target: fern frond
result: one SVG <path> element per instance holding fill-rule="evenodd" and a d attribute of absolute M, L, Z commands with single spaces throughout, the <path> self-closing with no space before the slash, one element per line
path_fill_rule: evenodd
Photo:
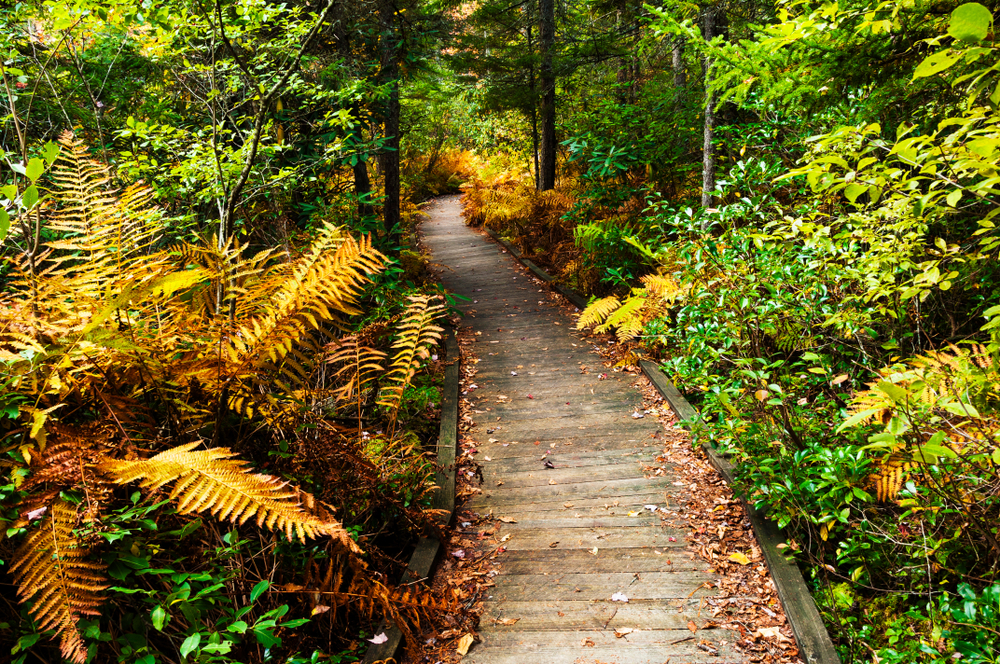
<path fill-rule="evenodd" d="M 410 383 L 421 363 L 430 356 L 429 348 L 440 341 L 443 329 L 433 322 L 443 314 L 444 307 L 440 303 L 431 304 L 432 299 L 438 299 L 422 295 L 409 296 L 410 302 L 398 326 L 399 336 L 391 348 L 395 351 L 389 371 L 385 378 L 387 384 L 383 389 L 378 402 L 394 413 L 398 407 L 405 389 Z"/>
<path fill-rule="evenodd" d="M 332 375 L 340 385 L 333 393 L 338 400 L 349 401 L 364 391 L 365 387 L 379 377 L 385 370 L 381 363 L 386 359 L 387 355 L 382 351 L 360 344 L 357 335 L 351 335 L 329 345 L 326 363 L 340 368 Z"/>
<path fill-rule="evenodd" d="M 600 325 L 594 328 L 596 333 L 605 333 L 612 328 L 617 328 L 617 335 L 620 340 L 627 340 L 641 333 L 643 327 L 642 310 L 647 299 L 641 295 L 633 294 Z"/>
<path fill-rule="evenodd" d="M 35 620 L 38 632 L 53 629 L 59 637 L 62 657 L 76 664 L 83 664 L 87 658 L 87 651 L 77 627 L 80 615 L 99 615 L 99 607 L 103 601 L 101 594 L 107 587 L 103 573 L 105 566 L 86 560 L 88 551 L 72 533 L 77 521 L 77 512 L 73 505 L 63 500 L 56 500 L 49 509 L 49 514 L 40 527 L 29 535 L 15 553 L 11 569 L 17 583 L 21 603 L 31 601 L 30 612 Z"/>
<path fill-rule="evenodd" d="M 356 552 L 360 552 L 347 535 L 340 523 L 330 519 L 322 519 L 304 509 L 299 499 L 300 493 L 287 483 L 268 475 L 251 472 L 246 461 L 232 459 L 236 454 L 225 448 L 193 451 L 200 443 L 196 442 L 169 449 L 146 460 L 107 460 L 100 468 L 120 484 L 136 481 L 146 490 L 154 491 L 174 482 L 169 498 L 177 502 L 179 513 L 209 512 L 219 519 L 241 524 L 255 517 L 258 526 L 283 532 L 289 540 L 331 535 Z"/>
<path fill-rule="evenodd" d="M 611 314 L 621 306 L 621 300 L 615 296 L 609 296 L 588 305 L 581 314 L 577 322 L 577 329 L 582 330 L 593 326 L 602 324 Z"/>

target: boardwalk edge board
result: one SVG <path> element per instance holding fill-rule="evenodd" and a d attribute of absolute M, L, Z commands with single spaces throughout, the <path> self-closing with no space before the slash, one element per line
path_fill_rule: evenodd
<path fill-rule="evenodd" d="M 460 367 L 460 354 L 455 330 L 449 330 L 445 343 L 446 366 L 442 395 L 440 429 L 437 447 L 437 462 L 438 468 L 436 482 L 439 487 L 432 498 L 432 508 L 445 511 L 440 518 L 446 527 L 452 519 L 455 507 L 456 461 Z M 421 537 L 408 563 L 402 583 L 414 583 L 428 578 L 442 548 L 441 542 L 435 537 Z M 373 664 L 387 660 L 395 661 L 403 644 L 402 634 L 396 626 L 384 620 L 377 629 L 376 634 L 386 633 L 387 640 L 380 644 L 373 644 L 366 651 L 362 664 Z"/>
<path fill-rule="evenodd" d="M 796 564 L 786 559 L 778 545 L 787 542 L 772 522 L 768 521 L 747 502 L 741 498 L 775 584 L 783 607 L 786 613 L 802 657 L 807 664 L 842 664 L 804 579 Z M 642 359 L 641 368 L 682 422 L 695 422 L 698 417 L 697 411 L 670 382 L 655 363 Z M 581 310 L 587 306 L 587 298 L 554 282 L 554 278 L 527 259 L 512 245 L 490 229 L 483 227 L 486 233 L 538 277 L 555 288 Z M 702 444 L 710 462 L 729 484 L 733 482 L 735 466 L 710 445 Z"/>
<path fill-rule="evenodd" d="M 741 498 L 777 589 L 782 604 L 799 647 L 801 657 L 809 664 L 840 664 L 840 660 L 818 610 L 801 573 L 796 564 L 786 559 L 778 545 L 787 541 L 772 522 L 768 521 L 745 500 Z M 643 371 L 678 416 L 682 423 L 693 422 L 699 417 L 697 411 L 669 381 L 656 364 L 643 359 L 640 364 Z M 710 462 L 729 484 L 733 482 L 735 466 L 709 444 L 702 444 Z M 682 424 L 689 431 L 691 426 Z"/>

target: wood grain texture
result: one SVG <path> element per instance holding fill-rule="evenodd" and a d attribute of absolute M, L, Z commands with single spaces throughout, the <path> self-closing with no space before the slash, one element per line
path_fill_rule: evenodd
<path fill-rule="evenodd" d="M 420 231 L 446 288 L 466 298 L 458 305 L 473 333 L 473 350 L 479 359 L 474 387 L 466 386 L 475 426 L 466 434 L 476 442 L 477 458 L 483 469 L 482 493 L 471 497 L 465 508 L 513 521 L 499 524 L 495 537 L 509 536 L 480 626 L 482 638 L 462 661 L 474 664 L 542 664 L 609 662 L 620 664 L 659 664 L 670 659 L 676 662 L 744 662 L 732 646 L 738 635 L 720 629 L 689 631 L 688 622 L 705 623 L 715 575 L 685 547 L 685 531 L 670 527 L 646 505 L 678 509 L 686 489 L 674 486 L 670 467 L 654 460 L 661 449 L 656 418 L 631 416 L 642 407 L 642 394 L 632 384 L 637 377 L 606 369 L 590 344 L 576 334 L 573 319 L 548 300 L 548 287 L 513 259 L 517 254 L 513 247 L 502 248 L 463 223 L 457 196 L 435 200 Z M 631 599 L 628 604 L 610 600 L 619 591 Z M 617 639 L 615 627 L 637 630 Z M 511 625 L 499 621 L 506 617 L 519 619 Z M 576 307 L 586 303 L 574 294 Z"/>

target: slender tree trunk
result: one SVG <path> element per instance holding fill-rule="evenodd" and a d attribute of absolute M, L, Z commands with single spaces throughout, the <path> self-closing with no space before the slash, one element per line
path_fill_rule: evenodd
<path fill-rule="evenodd" d="M 534 62 L 532 61 L 529 67 L 529 82 L 530 96 L 532 100 L 530 114 L 532 137 L 532 158 L 534 169 L 534 178 L 536 190 L 540 190 L 539 153 L 539 140 L 537 110 L 534 100 L 537 82 Z M 533 29 L 531 17 L 529 16 L 526 32 L 527 49 L 529 53 L 534 53 L 533 33 Z M 529 4 L 529 12 L 532 7 Z"/>
<path fill-rule="evenodd" d="M 380 55 L 381 77 L 382 81 L 389 84 L 389 95 L 383 113 L 384 133 L 386 137 L 385 150 L 381 156 L 381 169 L 383 173 L 385 185 L 384 216 L 384 228 L 391 247 L 399 244 L 400 205 L 400 123 L 399 80 L 395 8 L 392 0 L 379 0 L 379 15 L 382 32 Z"/>
<path fill-rule="evenodd" d="M 539 0 L 539 31 L 541 62 L 540 69 L 541 100 L 540 107 L 541 135 L 540 140 L 539 191 L 554 189 L 556 174 L 556 153 L 555 114 L 556 110 L 555 85 L 555 75 L 553 65 L 555 34 L 554 0 Z"/>
<path fill-rule="evenodd" d="M 685 105 L 686 99 L 687 76 L 686 67 L 684 60 L 684 52 L 686 44 L 686 40 L 679 37 L 674 42 L 672 50 L 672 61 L 673 79 L 675 95 L 675 107 L 679 109 Z"/>
<path fill-rule="evenodd" d="M 374 216 L 374 209 L 371 203 L 371 184 L 368 172 L 367 160 L 362 160 L 360 156 L 352 167 L 354 179 L 354 192 L 358 199 L 358 214 L 361 219 Z M 343 14 L 343 7 L 339 6 L 338 16 L 335 17 L 337 28 L 335 33 L 339 55 L 343 58 L 345 63 L 350 61 L 352 56 L 348 32 L 344 28 L 345 20 Z M 360 144 L 363 139 L 364 128 L 361 123 L 360 105 L 356 101 L 350 105 L 350 111 L 354 124 L 354 129 L 350 130 L 346 140 L 347 145 Z"/>
<path fill-rule="evenodd" d="M 715 94 L 711 89 L 712 63 L 707 54 L 704 60 L 705 93 L 706 99 L 704 117 L 702 197 L 701 203 L 703 208 L 710 208 L 712 204 L 712 192 L 715 188 L 715 178 L 714 174 L 715 160 L 713 145 L 715 122 Z M 716 14 L 719 9 L 713 5 L 704 10 L 702 32 L 705 40 L 710 41 L 715 35 Z"/>

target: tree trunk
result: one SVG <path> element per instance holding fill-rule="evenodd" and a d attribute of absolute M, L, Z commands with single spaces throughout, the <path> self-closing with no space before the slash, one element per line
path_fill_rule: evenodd
<path fill-rule="evenodd" d="M 358 199 L 358 216 L 363 219 L 374 216 L 374 209 L 371 203 L 371 186 L 366 159 L 362 160 L 358 154 L 358 159 L 352 167 L 354 182 L 354 192 Z M 345 19 L 341 14 L 335 17 L 337 27 L 335 33 L 339 55 L 343 58 L 345 63 L 350 61 L 352 56 L 350 43 L 348 34 L 344 28 Z M 350 107 L 350 111 L 354 124 L 346 139 L 346 145 L 359 144 L 363 139 L 364 128 L 361 123 L 360 105 L 355 101 Z"/>
<path fill-rule="evenodd" d="M 711 69 L 712 63 L 710 59 L 706 54 L 704 61 L 705 95 L 703 158 L 702 198 L 701 203 L 703 208 L 710 208 L 712 204 L 712 192 L 715 188 L 715 178 L 714 174 L 715 160 L 713 145 L 715 122 L 715 95 L 711 88 L 712 73 Z M 702 31 L 705 41 L 710 41 L 715 35 L 716 14 L 719 9 L 713 5 L 704 10 Z"/>
<path fill-rule="evenodd" d="M 382 34 L 381 38 L 380 56 L 381 80 L 389 85 L 389 95 L 383 111 L 383 126 L 386 139 L 385 149 L 380 158 L 385 185 L 385 197 L 383 205 L 384 217 L 384 230 L 390 247 L 395 247 L 399 245 L 400 205 L 400 110 L 397 41 L 395 26 L 395 8 L 392 0 L 379 0 L 378 8 Z"/>
<path fill-rule="evenodd" d="M 541 124 L 539 178 L 538 191 L 554 189 L 556 174 L 556 152 L 555 113 L 556 109 L 555 80 L 553 61 L 555 42 L 555 27 L 554 0 L 539 0 L 539 32 L 541 61 L 540 66 L 540 85 L 541 89 L 540 118 Z"/>
<path fill-rule="evenodd" d="M 679 109 L 685 105 L 686 97 L 687 78 L 686 67 L 684 60 L 684 51 L 686 44 L 685 38 L 678 37 L 673 44 L 672 53 L 672 62 L 673 78 L 675 98 L 675 107 Z"/>
<path fill-rule="evenodd" d="M 537 109 L 534 100 L 536 89 L 536 74 L 533 60 L 529 67 L 529 86 L 531 102 L 530 116 L 532 137 L 532 159 L 534 170 L 534 178 L 536 190 L 540 190 L 539 153 L 539 143 Z M 528 53 L 534 53 L 533 32 L 533 28 L 530 16 L 526 28 L 526 38 Z"/>

